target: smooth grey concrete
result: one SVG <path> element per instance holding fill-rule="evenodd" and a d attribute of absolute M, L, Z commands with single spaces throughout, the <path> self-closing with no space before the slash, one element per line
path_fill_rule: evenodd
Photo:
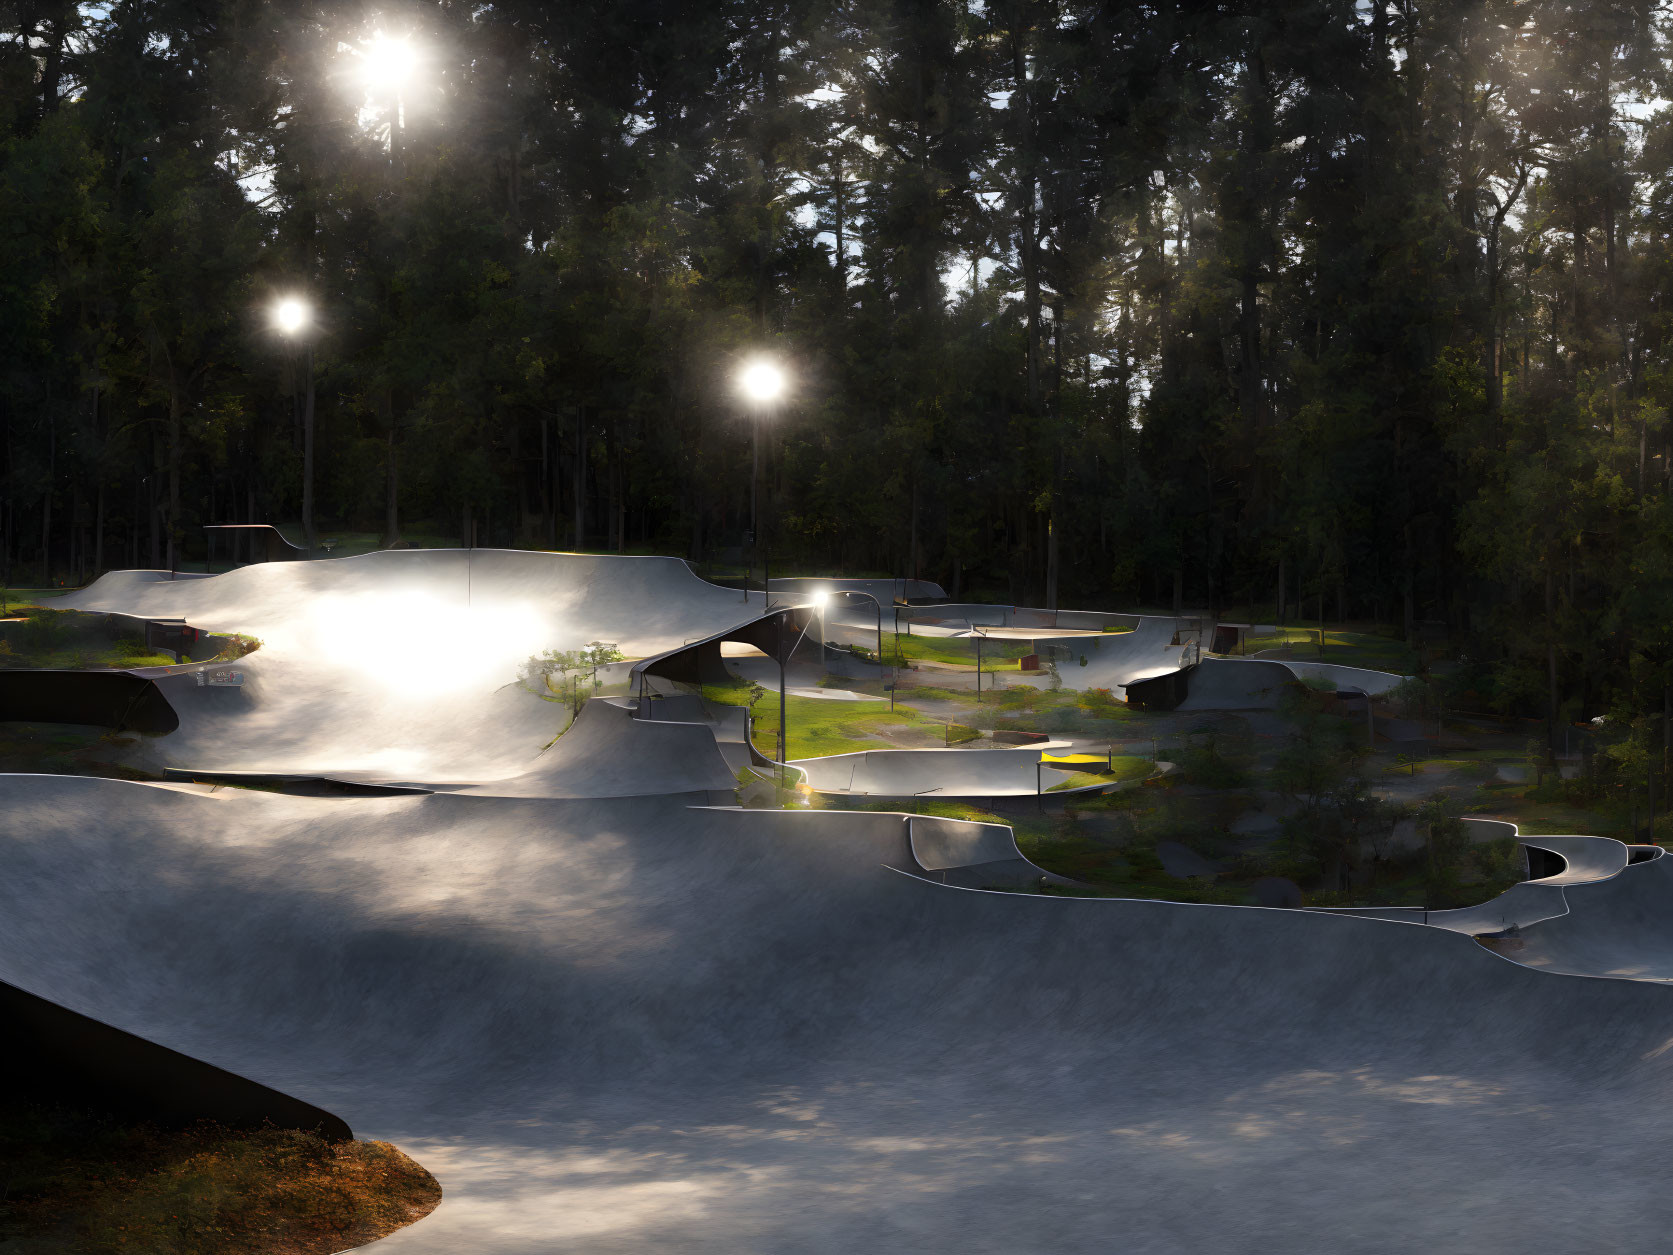
<path fill-rule="evenodd" d="M 1073 778 L 1073 772 L 1041 765 L 1042 753 L 1040 746 L 999 749 L 881 749 L 797 760 L 788 764 L 805 770 L 808 785 L 820 793 L 909 800 L 915 797 L 944 798 L 970 798 L 1032 796 L 1038 792 L 1076 793 L 1103 789 L 1104 784 L 1065 789 L 1056 787 Z"/>
<path fill-rule="evenodd" d="M 1659 856 L 1624 868 L 1613 876 L 1592 882 L 1574 884 L 1564 889 L 1567 913 L 1519 929 L 1517 935 L 1497 940 L 1495 951 L 1516 962 L 1547 971 L 1661 982 L 1673 980 L 1673 862 Z"/>
<path fill-rule="evenodd" d="M 1295 672 L 1282 663 L 1263 660 L 1208 657 L 1190 671 L 1187 696 L 1176 708 L 1182 711 L 1210 711 L 1278 708 L 1285 690 L 1298 682 Z"/>
<path fill-rule="evenodd" d="M 691 810 L 670 799 L 540 801 L 452 796 L 334 801 L 225 790 L 210 797 L 112 781 L 5 777 L 0 798 L 13 822 L 0 834 L 0 977 L 341 1113 L 361 1135 L 393 1139 L 438 1174 L 445 1198 L 433 1216 L 379 1243 L 388 1252 L 892 1251 L 1387 1252 L 1661 1251 L 1673 1208 L 1658 1182 L 1666 1133 L 1655 1096 L 1673 1077 L 1673 1002 L 1655 985 L 1558 977 L 1513 965 L 1452 932 L 1287 911 L 1015 896 L 942 887 L 894 870 L 908 856 L 899 816 Z"/>
<path fill-rule="evenodd" d="M 170 581 L 151 572 L 115 572 L 57 603 L 66 607 L 184 618 L 198 627 L 254 634 L 263 648 L 236 664 L 246 677 L 240 689 L 199 688 L 190 673 L 157 679 L 183 721 L 180 731 L 150 747 L 155 767 L 327 774 L 421 782 L 501 780 L 537 770 L 540 752 L 567 720 L 563 709 L 517 686 L 518 667 L 530 655 L 547 649 L 576 650 L 595 640 L 613 642 L 629 657 L 648 656 L 759 616 L 762 604 L 701 580 L 678 558 L 612 558 L 478 549 L 388 551 L 335 560 L 255 565 L 205 579 Z"/>
<path fill-rule="evenodd" d="M 656 795 L 702 791 L 731 792 L 737 780 L 720 746 L 717 726 L 711 720 L 637 720 L 631 705 L 595 699 L 585 702 L 571 727 L 542 753 L 530 771 L 495 783 L 466 786 L 458 792 L 508 797 L 592 798 Z"/>
<path fill-rule="evenodd" d="M 1474 841 L 1514 835 L 1521 844 L 1556 854 L 1564 861 L 1561 872 L 1517 884 L 1486 902 L 1457 909 L 1427 910 L 1421 907 L 1366 907 L 1324 908 L 1329 913 L 1419 924 L 1475 936 L 1522 929 L 1570 915 L 1572 889 L 1614 879 L 1628 868 L 1631 848 L 1616 839 L 1591 836 L 1520 836 L 1513 822 L 1484 819 L 1466 819 Z"/>
<path fill-rule="evenodd" d="M 1199 616 L 1128 615 L 1112 612 L 1056 611 L 974 603 L 950 603 L 911 607 L 909 625 L 903 608 L 901 630 L 926 635 L 966 638 L 980 632 L 1005 641 L 1025 640 L 1044 655 L 1055 657 L 1062 686 L 1079 691 L 1105 687 L 1120 696 L 1127 684 L 1173 672 L 1200 659 L 1205 664 L 1229 664 L 1229 669 L 1211 668 L 1208 674 L 1195 677 L 1188 709 L 1270 709 L 1273 684 L 1261 681 L 1262 667 L 1282 667 L 1289 678 L 1324 678 L 1341 688 L 1357 688 L 1376 697 L 1391 691 L 1404 677 L 1384 672 L 1321 661 L 1258 658 L 1242 659 L 1204 657 L 1196 646 L 1213 637 L 1214 620 Z M 828 638 L 834 643 L 871 646 L 866 627 L 876 625 L 869 606 L 832 602 L 826 613 Z M 1050 680 L 1004 676 L 1004 683 L 1048 684 Z M 1134 625 L 1131 632 L 1105 633 L 1100 629 L 1109 624 Z"/>
<path fill-rule="evenodd" d="M 1325 662 L 1296 659 L 1282 659 L 1280 663 L 1298 677 L 1304 679 L 1312 677 L 1328 680 L 1338 688 L 1355 688 L 1374 697 L 1384 695 L 1400 684 L 1405 677 L 1392 673 Z"/>
<path fill-rule="evenodd" d="M 1658 1098 L 1673 1080 L 1673 993 L 1649 981 L 1556 975 L 1510 961 L 1455 931 L 1311 912 L 987 892 L 933 882 L 923 858 L 978 878 L 1016 849 L 990 828 L 967 832 L 893 814 L 699 807 L 717 752 L 704 725 L 618 719 L 596 701 L 573 733 L 599 734 L 670 792 L 622 798 L 582 742 L 546 764 L 544 797 L 453 792 L 333 799 L 48 776 L 0 775 L 0 979 L 338 1113 L 362 1136 L 391 1139 L 437 1174 L 445 1196 L 432 1216 L 374 1245 L 390 1253 L 674 1252 L 1304 1252 L 1308 1254 L 1662 1252 L 1673 1213 L 1660 1170 L 1669 1141 Z M 329 689 L 330 646 L 321 660 L 278 649 L 266 658 L 270 703 L 324 720 L 320 757 L 380 752 L 456 783 L 481 762 L 507 779 L 530 772 L 529 723 L 481 721 L 486 746 L 365 716 L 363 688 Z M 1554 890 L 1574 896 L 1633 883 L 1652 911 L 1666 859 Z M 643 629 L 593 612 L 535 610 L 588 636 Z M 664 614 L 655 600 L 618 597 L 612 614 Z M 724 614 L 692 588 L 692 619 Z M 663 644 L 685 639 L 671 605 Z M 331 570 L 330 561 L 255 570 Z M 291 631 L 275 601 L 269 630 Z"/>
<path fill-rule="evenodd" d="M 831 595 L 841 592 L 863 593 L 875 599 L 882 607 L 885 632 L 892 631 L 894 603 L 899 600 L 945 599 L 946 595 L 941 586 L 931 581 L 911 579 L 897 579 L 822 577 L 788 577 L 771 579 L 769 586 L 775 601 L 806 603 L 821 594 Z M 872 604 L 861 597 L 847 598 L 832 595 L 829 605 L 831 612 L 853 613 L 856 623 L 869 618 L 875 634 L 876 611 Z"/>

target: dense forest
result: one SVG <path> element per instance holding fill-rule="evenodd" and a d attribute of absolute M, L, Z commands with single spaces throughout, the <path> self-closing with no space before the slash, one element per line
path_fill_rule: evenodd
<path fill-rule="evenodd" d="M 1673 678 L 1673 122 L 1668 14 L 1649 0 L 1226 0 L 1217 4 L 980 0 L 594 0 L 363 7 L 278 0 L 5 0 L 0 5 L 0 542 L 8 581 L 82 580 L 105 568 L 203 561 L 204 523 L 303 520 L 303 429 L 315 425 L 315 488 L 305 524 L 480 543 L 736 558 L 749 527 L 752 436 L 763 460 L 762 540 L 777 570 L 909 573 L 1017 604 L 1187 607 L 1263 617 L 1380 620 L 1411 639 L 1442 625 L 1467 652 L 1476 699 L 1547 719 L 1659 719 Z M 793 381 L 784 401 L 755 413 L 733 386 L 740 364 L 767 352 Z M 269 310 L 288 294 L 315 311 L 302 336 L 277 334 Z"/>

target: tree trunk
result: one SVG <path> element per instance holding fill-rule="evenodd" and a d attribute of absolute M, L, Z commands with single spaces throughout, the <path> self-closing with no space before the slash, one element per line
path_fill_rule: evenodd
<path fill-rule="evenodd" d="M 315 421 L 315 389 L 313 347 L 311 339 L 305 349 L 305 369 L 303 421 L 304 451 L 303 496 L 303 535 L 308 556 L 312 558 L 316 545 L 316 537 L 314 521 L 314 443 Z"/>
<path fill-rule="evenodd" d="M 43 496 L 41 554 L 41 570 L 44 585 L 51 586 L 50 550 L 52 529 L 52 499 L 55 482 L 55 423 L 49 415 L 47 427 L 49 437 L 46 487 Z"/>
<path fill-rule="evenodd" d="M 386 432 L 386 490 L 384 534 L 382 547 L 390 548 L 400 540 L 398 520 L 398 466 L 396 436 L 397 428 L 392 410 Z"/>
<path fill-rule="evenodd" d="M 169 405 L 168 492 L 166 522 L 166 539 L 169 570 L 173 572 L 177 568 L 178 554 L 181 450 L 183 417 L 181 412 L 182 400 L 171 367 Z"/>
<path fill-rule="evenodd" d="M 541 421 L 541 485 L 542 517 L 541 534 L 547 545 L 555 549 L 555 480 L 552 474 L 549 441 L 550 419 L 543 417 Z"/>
<path fill-rule="evenodd" d="M 586 459 L 584 407 L 576 407 L 575 453 L 573 468 L 574 551 L 584 550 L 585 483 Z"/>
<path fill-rule="evenodd" d="M 1027 398 L 1031 413 L 1037 412 L 1040 394 L 1039 369 L 1041 293 L 1038 254 L 1038 228 L 1036 212 L 1037 182 L 1035 151 L 1035 107 L 1027 68 L 1024 5 L 1013 2 L 1011 21 L 1011 46 L 1014 87 L 1013 106 L 1020 121 L 1021 134 L 1018 139 L 1020 172 L 1020 185 L 1017 197 L 1020 229 L 1019 252 L 1024 284 L 1026 330 L 1026 376 Z"/>
<path fill-rule="evenodd" d="M 1548 741 L 1555 750 L 1559 702 L 1555 612 L 1555 592 L 1553 575 L 1548 563 L 1545 575 L 1545 602 L 1547 649 L 1548 693 Z"/>

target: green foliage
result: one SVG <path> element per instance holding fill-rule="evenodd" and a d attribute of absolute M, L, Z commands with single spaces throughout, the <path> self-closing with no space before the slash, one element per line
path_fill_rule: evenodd
<path fill-rule="evenodd" d="M 595 675 L 600 666 L 624 660 L 624 656 L 614 644 L 595 641 L 580 649 L 570 651 L 548 650 L 527 659 L 518 670 L 518 682 L 521 687 L 542 696 L 547 696 L 569 684 L 573 697 L 577 691 L 581 671 L 592 672 L 591 682 L 595 690 L 600 684 Z"/>
<path fill-rule="evenodd" d="M 736 565 L 749 523 L 753 424 L 737 422 L 727 377 L 746 353 L 771 350 L 791 362 L 798 387 L 767 427 L 761 518 L 776 569 L 904 571 L 1010 605 L 1168 605 L 1248 608 L 1283 648 L 1428 679 L 1425 705 L 1558 721 L 1656 716 L 1673 681 L 1673 323 L 1673 112 L 1626 117 L 1626 101 L 1659 99 L 1673 59 L 1653 5 L 1438 5 L 1323 3 L 1159 8 L 1111 44 L 1098 6 L 785 6 L 766 22 L 753 6 L 687 6 L 657 25 L 605 4 L 553 24 L 535 7 L 427 6 L 403 18 L 429 54 L 403 126 L 388 101 L 346 96 L 337 66 L 383 20 L 369 9 L 262 22 L 235 5 L 75 5 L 68 24 L 37 4 L 0 10 L 0 349 L 8 411 L 6 580 L 75 583 L 103 566 L 203 561 L 202 522 L 301 515 L 302 397 L 315 380 L 318 515 L 346 533 L 613 552 L 660 551 Z M 306 289 L 320 316 L 307 346 L 272 335 L 260 310 L 290 288 Z M 1453 691 L 1423 624 L 1445 619 L 1460 685 Z M 1397 622 L 1393 635 L 1340 630 L 1349 621 Z M 896 642 L 928 661 L 954 645 Z M 1007 671 L 1019 646 L 989 642 Z"/>
<path fill-rule="evenodd" d="M 1443 802 L 1431 801 L 1418 808 L 1417 823 L 1425 836 L 1424 851 L 1424 887 L 1427 904 L 1434 908 L 1454 905 L 1459 897 L 1460 877 L 1466 863 L 1470 845 L 1467 828 L 1461 819 L 1447 814 Z M 1504 854 L 1500 851 L 1489 856 L 1495 866 L 1505 863 Z"/>

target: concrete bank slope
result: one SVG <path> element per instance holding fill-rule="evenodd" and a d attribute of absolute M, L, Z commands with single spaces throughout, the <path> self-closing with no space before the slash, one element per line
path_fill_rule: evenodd
<path fill-rule="evenodd" d="M 1492 940 L 1495 951 L 1521 964 L 1547 971 L 1660 982 L 1673 981 L 1673 861 L 1647 847 L 1622 847 L 1649 856 L 1600 878 L 1571 880 L 1562 889 L 1567 911 L 1519 928 L 1516 933 Z M 1551 838 L 1526 838 L 1524 843 L 1544 846 Z"/>
<path fill-rule="evenodd" d="M 64 607 L 183 618 L 202 627 L 255 634 L 264 646 L 239 664 L 242 688 L 199 687 L 191 674 L 158 680 L 181 719 L 180 730 L 149 747 L 157 766 L 211 770 L 335 774 L 423 782 L 500 780 L 538 770 L 540 751 L 565 723 L 564 710 L 516 686 L 519 665 L 547 649 L 576 650 L 594 641 L 614 642 L 628 656 L 647 656 L 759 616 L 762 604 L 701 580 L 678 558 L 592 556 L 486 550 L 414 550 L 381 552 L 337 560 L 262 564 L 203 579 L 170 581 L 152 572 L 116 572 L 61 600 Z"/>
<path fill-rule="evenodd" d="M 211 795 L 107 780 L 0 776 L 0 979 L 340 1113 L 363 1136 L 391 1138 L 437 1174 L 445 1195 L 434 1215 L 378 1243 L 380 1252 L 1099 1252 L 1648 1252 L 1664 1250 L 1673 1210 L 1661 1169 L 1668 1137 L 1659 1099 L 1673 1078 L 1673 991 L 1642 982 L 1559 977 L 1513 964 L 1449 931 L 1300 912 L 990 893 L 945 886 L 902 872 L 910 845 L 899 815 L 693 809 L 677 798 L 529 799 L 435 795 L 337 800 L 226 790 Z"/>
<path fill-rule="evenodd" d="M 1042 751 L 1036 747 L 992 749 L 887 749 L 861 751 L 792 761 L 789 765 L 804 769 L 809 786 L 822 793 L 907 800 L 917 798 L 968 798 L 1034 796 L 1037 791 L 1049 791 L 1074 777 L 1072 772 L 1041 765 Z"/>

